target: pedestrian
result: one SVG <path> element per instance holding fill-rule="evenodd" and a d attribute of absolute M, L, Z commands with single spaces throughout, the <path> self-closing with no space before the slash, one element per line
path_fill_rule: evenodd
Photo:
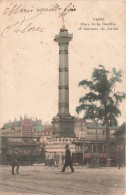
<path fill-rule="evenodd" d="M 54 162 L 54 166 L 57 166 L 57 155 L 55 151 L 54 154 L 54 155 L 52 159 Z"/>
<path fill-rule="evenodd" d="M 16 149 L 15 148 L 12 154 L 11 167 L 12 165 L 12 175 L 16 174 L 14 173 L 14 169 L 16 166 L 16 173 L 19 174 L 19 161 L 18 150 Z"/>
<path fill-rule="evenodd" d="M 59 164 L 59 154 L 56 154 L 56 159 L 55 159 L 56 161 L 56 165 L 58 168 Z"/>
<path fill-rule="evenodd" d="M 71 153 L 69 149 L 69 145 L 66 145 L 65 148 L 66 152 L 65 150 L 65 163 L 63 167 L 61 172 L 64 172 L 67 166 L 69 166 L 70 167 L 72 172 L 74 172 L 73 165 L 72 164 Z"/>
<path fill-rule="evenodd" d="M 65 161 L 65 157 L 63 153 L 62 152 L 61 159 L 61 166 L 63 167 Z"/>
<path fill-rule="evenodd" d="M 91 167 L 94 168 L 95 166 L 96 158 L 94 153 L 92 153 L 90 158 L 91 160 Z"/>
<path fill-rule="evenodd" d="M 122 166 L 123 158 L 123 153 L 120 147 L 118 150 L 117 158 L 118 160 L 118 168 L 119 170 Z"/>

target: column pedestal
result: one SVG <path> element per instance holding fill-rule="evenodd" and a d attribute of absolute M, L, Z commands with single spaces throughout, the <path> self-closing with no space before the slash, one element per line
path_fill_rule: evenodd
<path fill-rule="evenodd" d="M 53 130 L 52 137 L 58 138 L 59 137 L 66 137 L 70 138 L 74 137 L 72 138 L 76 137 L 75 133 L 74 132 L 74 117 L 73 117 L 70 115 L 56 115 L 58 116 L 54 117 L 52 121 L 53 125 Z"/>

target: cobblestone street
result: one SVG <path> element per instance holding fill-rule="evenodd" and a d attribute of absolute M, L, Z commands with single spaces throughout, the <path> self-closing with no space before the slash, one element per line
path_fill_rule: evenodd
<path fill-rule="evenodd" d="M 97 194 L 102 195 L 125 195 L 125 168 L 120 169 L 114 168 L 98 168 L 94 169 L 83 167 L 75 167 L 75 172 L 71 173 L 69 168 L 65 173 L 60 173 L 60 169 L 51 167 L 45 167 L 41 165 L 35 165 L 33 166 L 25 166 L 20 167 L 20 175 L 11 175 L 11 167 L 7 166 L 0 167 L 0 171 L 1 175 L 0 184 L 1 195 L 6 194 L 12 195 L 17 194 L 26 194 L 59 195 L 93 195 Z"/>

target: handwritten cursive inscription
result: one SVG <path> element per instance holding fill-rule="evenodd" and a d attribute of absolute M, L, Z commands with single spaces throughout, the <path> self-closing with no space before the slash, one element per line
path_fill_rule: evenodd
<path fill-rule="evenodd" d="M 50 12 L 54 12 L 62 10 L 62 9 L 59 4 L 51 5 L 51 6 L 49 9 L 48 7 L 42 8 L 36 8 L 32 7 L 31 9 L 24 8 L 22 4 L 18 5 L 16 4 L 11 8 L 7 8 L 4 10 L 3 15 L 5 15 L 9 16 L 13 14 L 15 15 L 18 14 L 24 14 L 37 13 Z"/>
<path fill-rule="evenodd" d="M 20 33 L 18 32 L 22 33 L 29 32 L 27 33 L 34 31 L 36 31 L 43 32 L 44 28 L 38 27 L 33 26 L 32 22 L 30 20 L 34 19 L 32 18 L 34 17 L 27 19 L 26 20 L 25 15 L 23 19 L 24 20 L 18 21 L 15 23 L 6 27 L 2 32 L 1 34 L 2 38 L 5 38 L 13 34 L 14 33 Z M 26 24 L 27 21 L 30 21 L 30 23 Z M 36 15 L 35 17 L 37 17 Z"/>
<path fill-rule="evenodd" d="M 32 9 L 27 9 L 22 7 L 22 4 L 19 5 L 15 4 L 12 9 L 8 8 L 5 9 L 3 13 L 3 15 L 11 16 L 9 15 L 14 14 L 21 13 L 19 14 L 24 13 L 26 13 L 24 14 L 29 13 L 35 12 L 34 11 L 33 7 Z"/>
<path fill-rule="evenodd" d="M 67 6 L 59 16 L 59 17 L 63 17 L 69 13 L 72 12 L 76 11 L 76 9 L 72 3 L 69 3 Z"/>
<path fill-rule="evenodd" d="M 10 17 L 10 15 L 15 15 L 20 14 L 18 15 L 23 15 L 23 19 L 22 17 L 21 20 L 14 23 L 5 27 L 2 31 L 2 33 L 0 34 L 2 38 L 5 38 L 10 36 L 15 33 L 23 33 L 29 32 L 27 33 L 35 31 L 34 32 L 38 31 L 39 32 L 43 32 L 44 28 L 38 27 L 36 27 L 33 23 L 32 19 L 37 17 L 45 12 L 51 13 L 52 12 L 60 12 L 59 15 L 60 18 L 61 16 L 64 20 L 64 16 L 65 16 L 69 13 L 76 11 L 76 9 L 72 3 L 69 3 L 64 9 L 58 4 L 52 5 L 48 8 L 49 7 L 40 8 L 36 7 L 26 8 L 21 4 L 16 4 L 11 8 L 8 7 L 4 10 L 3 15 L 4 16 Z M 30 17 L 31 15 L 35 15 L 31 17 Z M 28 17 L 29 15 L 29 19 Z"/>

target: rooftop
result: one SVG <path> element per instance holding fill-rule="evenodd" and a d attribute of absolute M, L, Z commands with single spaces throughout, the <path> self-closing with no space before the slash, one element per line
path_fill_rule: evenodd
<path fill-rule="evenodd" d="M 117 135 L 123 132 L 124 130 L 126 134 L 126 122 L 125 122 L 119 127 L 118 128 L 114 134 L 115 135 Z"/>
<path fill-rule="evenodd" d="M 96 127 L 96 123 L 92 122 L 86 122 L 86 125 L 88 129 L 97 129 L 95 128 L 100 129 L 101 129 L 105 130 L 106 128 L 106 126 L 101 123 L 98 123 Z M 118 128 L 118 126 L 114 126 L 109 128 L 111 129 L 109 130 L 117 130 Z"/>
<path fill-rule="evenodd" d="M 36 131 L 44 131 L 44 127 L 46 126 L 42 125 L 38 125 L 40 126 L 36 126 Z"/>

